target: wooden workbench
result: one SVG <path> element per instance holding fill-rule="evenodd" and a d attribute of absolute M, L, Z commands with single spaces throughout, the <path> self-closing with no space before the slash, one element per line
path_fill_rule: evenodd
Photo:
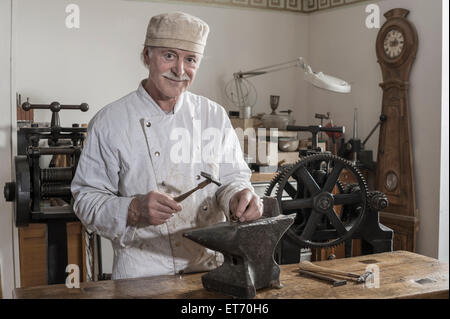
<path fill-rule="evenodd" d="M 250 182 L 254 183 L 257 182 L 269 182 L 276 176 L 278 172 L 270 173 L 265 173 L 253 172 L 251 176 Z"/>
<path fill-rule="evenodd" d="M 404 251 L 393 252 L 317 262 L 320 266 L 360 273 L 365 271 L 368 264 L 376 264 L 379 268 L 379 288 L 368 288 L 350 281 L 345 286 L 333 287 L 327 283 L 298 275 L 298 264 L 282 265 L 280 279 L 284 287 L 280 289 L 263 289 L 257 292 L 256 298 L 312 299 L 323 298 L 448 298 L 449 284 L 449 265 L 435 259 Z M 179 276 L 166 276 L 81 283 L 79 289 L 74 288 L 68 289 L 64 284 L 58 285 L 14 289 L 14 298 L 168 298 L 185 299 L 208 298 L 227 298 L 227 296 L 218 293 L 206 291 L 202 286 L 201 277 L 204 273 L 198 273 Z"/>

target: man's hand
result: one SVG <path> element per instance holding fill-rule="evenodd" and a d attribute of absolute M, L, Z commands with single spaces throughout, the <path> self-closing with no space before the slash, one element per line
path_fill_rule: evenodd
<path fill-rule="evenodd" d="M 164 223 L 176 213 L 182 210 L 182 205 L 178 203 L 169 195 L 156 191 L 152 191 L 145 195 L 139 195 L 134 198 L 129 205 L 128 214 L 127 225 L 137 226 L 138 225 L 159 225 Z"/>
<path fill-rule="evenodd" d="M 238 218 L 240 222 L 256 220 L 262 216 L 263 209 L 263 205 L 259 197 L 250 190 L 251 189 L 246 188 L 234 194 L 230 201 L 230 210 L 232 215 Z"/>

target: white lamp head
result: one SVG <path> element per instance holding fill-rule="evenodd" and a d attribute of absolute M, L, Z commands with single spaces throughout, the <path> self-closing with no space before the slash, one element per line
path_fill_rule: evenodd
<path fill-rule="evenodd" d="M 309 65 L 305 65 L 305 80 L 317 87 L 323 89 L 339 93 L 347 93 L 351 92 L 351 85 L 345 81 L 341 79 L 319 72 L 317 73 L 312 71 Z"/>

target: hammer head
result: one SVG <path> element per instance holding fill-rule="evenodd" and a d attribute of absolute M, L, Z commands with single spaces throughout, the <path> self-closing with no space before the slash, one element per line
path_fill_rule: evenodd
<path fill-rule="evenodd" d="M 210 174 L 203 172 L 201 172 L 200 175 L 210 181 L 214 183 L 218 186 L 219 186 L 223 185 L 218 181 Z"/>
<path fill-rule="evenodd" d="M 359 277 L 358 277 L 356 281 L 359 283 L 364 283 L 370 281 L 372 279 L 373 273 L 369 271 L 366 272 Z"/>

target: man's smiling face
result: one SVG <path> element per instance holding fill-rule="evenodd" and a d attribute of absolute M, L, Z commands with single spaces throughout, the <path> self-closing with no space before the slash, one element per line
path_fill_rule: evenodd
<path fill-rule="evenodd" d="M 164 100 L 177 99 L 187 88 L 193 81 L 201 59 L 201 55 L 196 53 L 172 48 L 152 47 L 150 53 L 145 54 L 145 60 L 150 70 L 148 82 L 145 86 L 149 88 L 151 96 L 159 100 Z"/>

